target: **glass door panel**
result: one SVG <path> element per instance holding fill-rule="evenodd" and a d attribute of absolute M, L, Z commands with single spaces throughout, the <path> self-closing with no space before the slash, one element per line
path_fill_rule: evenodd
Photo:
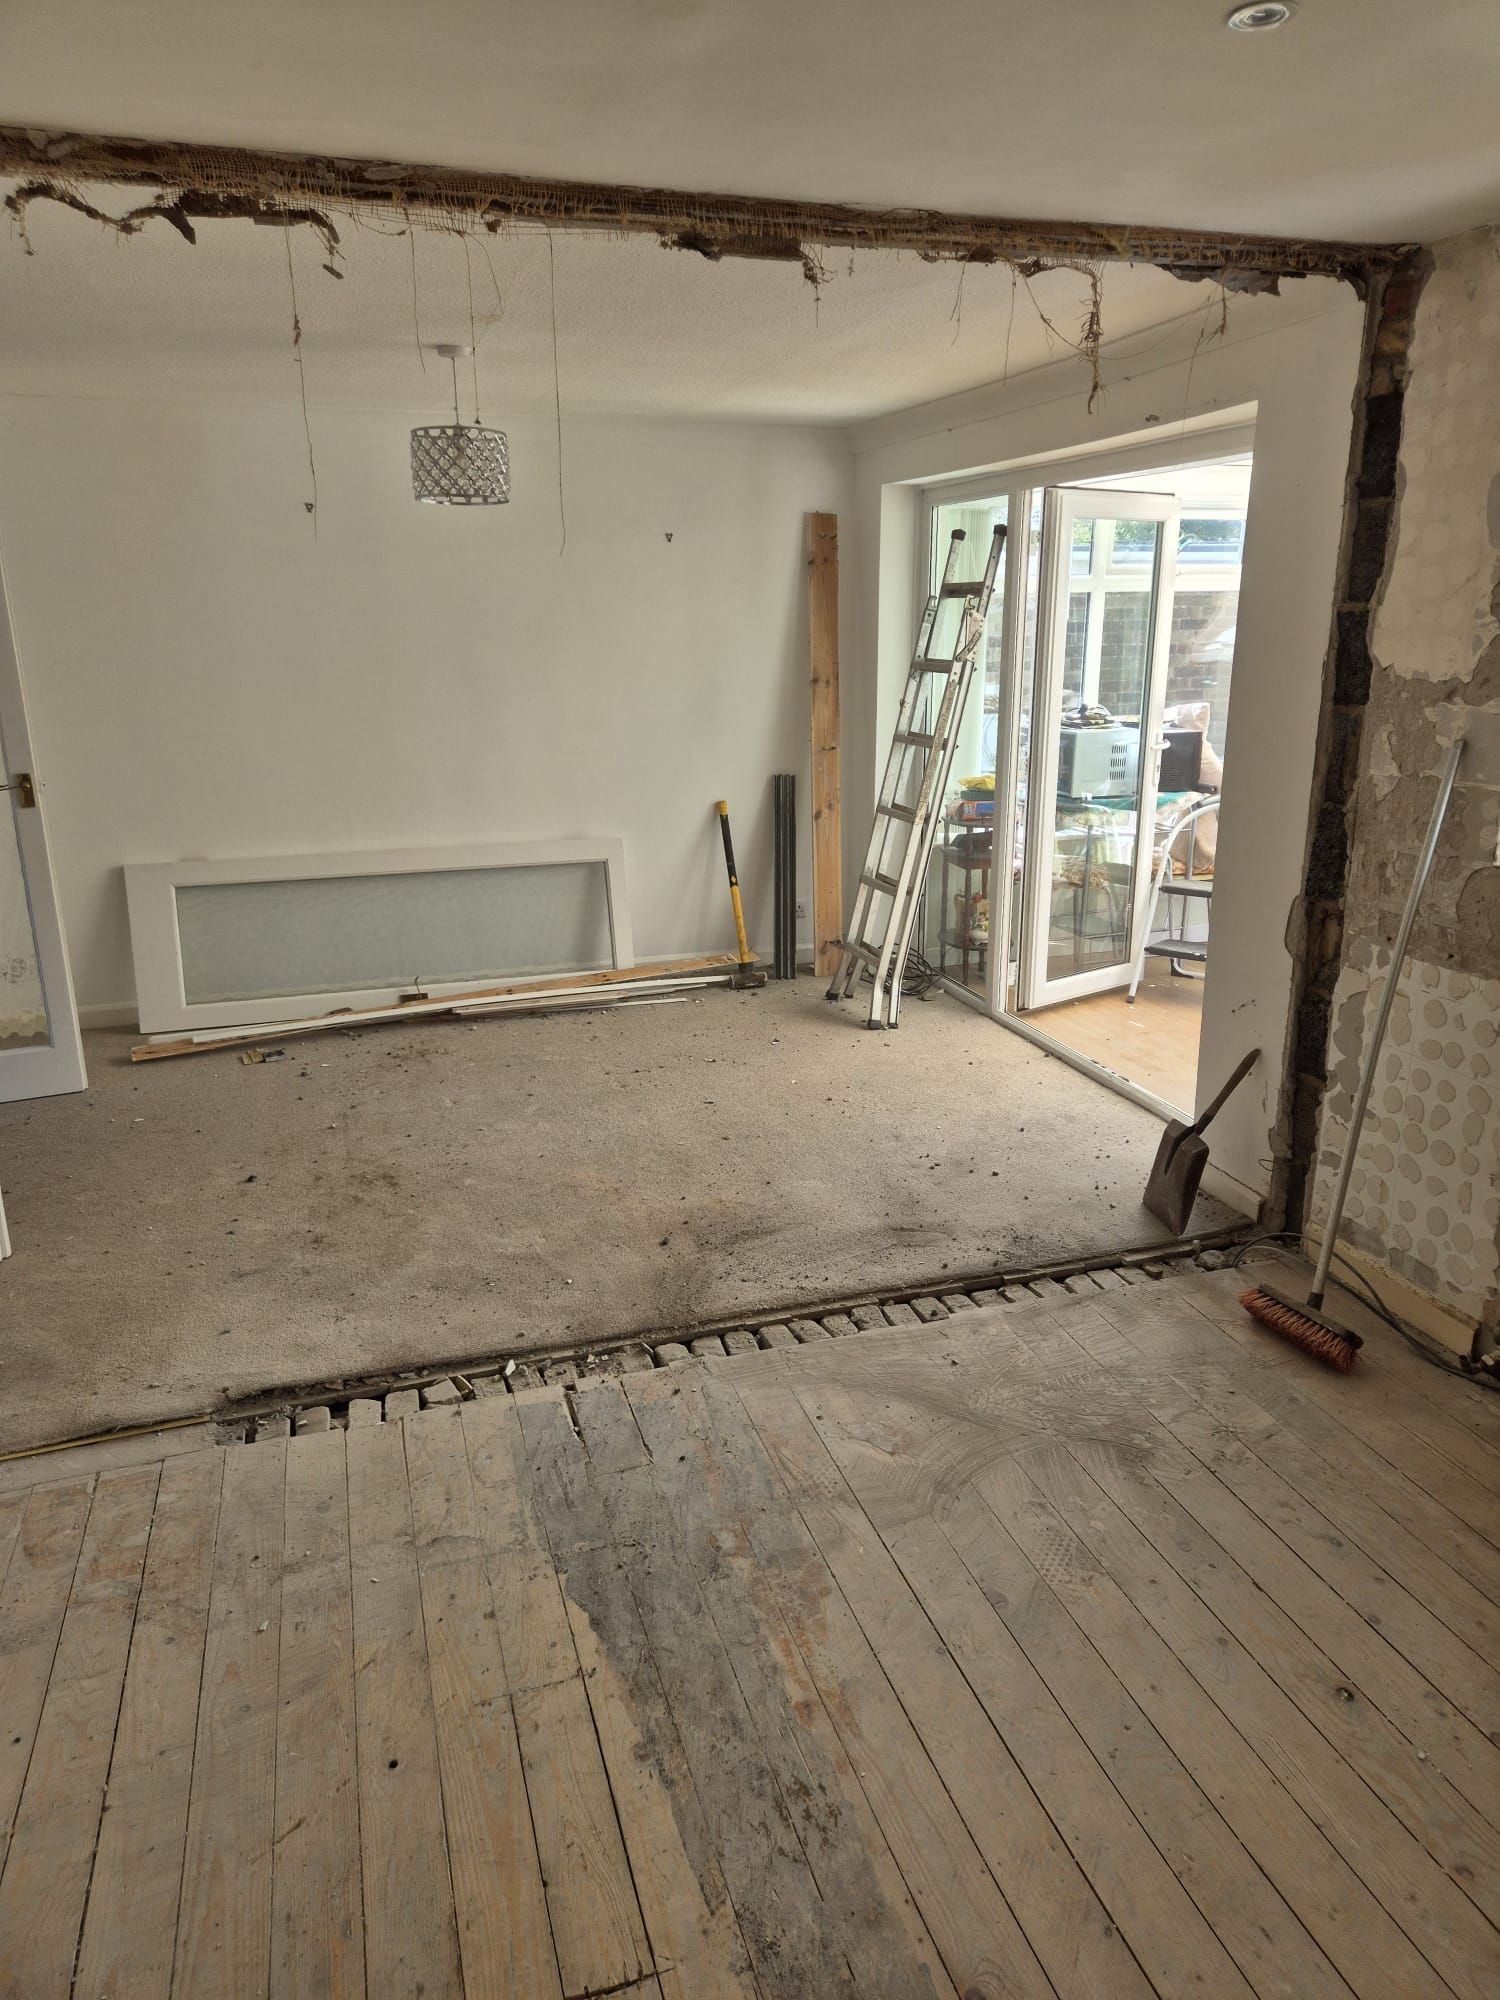
<path fill-rule="evenodd" d="M 1029 803 L 1020 1006 L 1029 1009 L 1128 983 L 1149 883 L 1161 737 L 1160 722 L 1170 621 L 1161 611 L 1170 602 L 1176 539 L 1176 501 L 1169 496 L 1058 488 L 1045 494 L 1037 669 Z"/>

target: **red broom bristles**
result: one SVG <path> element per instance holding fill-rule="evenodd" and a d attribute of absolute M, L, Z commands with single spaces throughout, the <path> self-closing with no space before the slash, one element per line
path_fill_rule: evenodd
<path fill-rule="evenodd" d="M 1350 1372 L 1354 1366 L 1358 1350 L 1356 1343 L 1257 1289 L 1252 1289 L 1239 1296 L 1242 1307 L 1259 1321 L 1340 1372 Z"/>

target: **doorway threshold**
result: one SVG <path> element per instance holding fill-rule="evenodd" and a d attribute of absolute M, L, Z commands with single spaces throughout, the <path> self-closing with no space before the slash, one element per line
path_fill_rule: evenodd
<path fill-rule="evenodd" d="M 1009 1012 L 995 1013 L 988 1006 L 984 997 L 954 981 L 943 979 L 943 988 L 950 995 L 1010 1031 L 1165 1121 L 1173 1119 L 1191 1119 L 1193 1110 L 1175 1105 L 1096 1060 L 1081 1053 L 1039 1027 Z"/>

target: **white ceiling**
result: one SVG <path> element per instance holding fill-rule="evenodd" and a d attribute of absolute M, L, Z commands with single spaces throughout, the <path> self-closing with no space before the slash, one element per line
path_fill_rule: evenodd
<path fill-rule="evenodd" d="M 1232 0 L 798 0 L 252 0 L 4 0 L 0 121 L 139 136 L 290 148 L 714 191 L 1378 240 L 1431 237 L 1500 217 L 1500 157 L 1494 140 L 1500 9 L 1495 0 L 1304 0 L 1292 23 L 1272 35 L 1233 35 L 1223 25 Z"/>
<path fill-rule="evenodd" d="M 534 230 L 472 245 L 422 229 L 410 237 L 370 226 L 345 229 L 340 282 L 324 274 L 322 248 L 306 228 L 287 233 L 242 222 L 200 223 L 195 247 L 160 222 L 125 240 L 80 215 L 38 203 L 26 224 L 35 255 L 0 229 L 0 393 L 297 399 L 287 247 L 292 246 L 309 404 L 445 411 L 451 391 L 447 366 L 429 353 L 424 373 L 414 328 L 412 254 L 416 251 L 416 314 L 423 343 L 470 340 L 469 275 L 472 271 L 482 407 L 488 417 L 553 410 L 550 247 Z M 643 238 L 555 237 L 558 377 L 565 414 L 638 413 L 681 417 L 847 423 L 978 386 L 1067 356 L 1086 309 L 1086 281 L 1065 270 L 1017 284 L 1005 268 L 936 266 L 892 253 L 830 256 L 827 280 L 816 292 L 795 265 L 726 260 L 718 265 Z M 1147 268 L 1109 267 L 1104 274 L 1105 335 L 1149 348 L 1161 323 L 1198 314 L 1217 327 L 1218 293 Z M 1313 312 L 1333 280 L 1288 283 L 1287 312 Z M 129 206 L 121 191 L 92 190 L 99 202 Z M 461 389 L 466 417 L 472 393 L 466 369 Z"/>

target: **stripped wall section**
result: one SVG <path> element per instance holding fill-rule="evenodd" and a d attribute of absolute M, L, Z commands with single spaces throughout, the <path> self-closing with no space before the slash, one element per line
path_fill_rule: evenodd
<path fill-rule="evenodd" d="M 1328 1090 L 1322 1114 L 1311 1222 L 1322 1222 L 1340 1159 L 1372 1007 L 1371 975 L 1382 974 L 1430 811 L 1443 752 L 1461 730 L 1469 744 L 1395 1009 L 1353 1180 L 1347 1232 L 1354 1243 L 1489 1337 L 1500 1333 L 1500 1122 L 1493 1117 L 1500 1060 L 1500 554 L 1500 230 L 1483 230 L 1438 245 L 1417 309 L 1400 446 L 1395 538 L 1370 631 L 1370 689 L 1352 823 L 1342 965 L 1331 1009 Z"/>

